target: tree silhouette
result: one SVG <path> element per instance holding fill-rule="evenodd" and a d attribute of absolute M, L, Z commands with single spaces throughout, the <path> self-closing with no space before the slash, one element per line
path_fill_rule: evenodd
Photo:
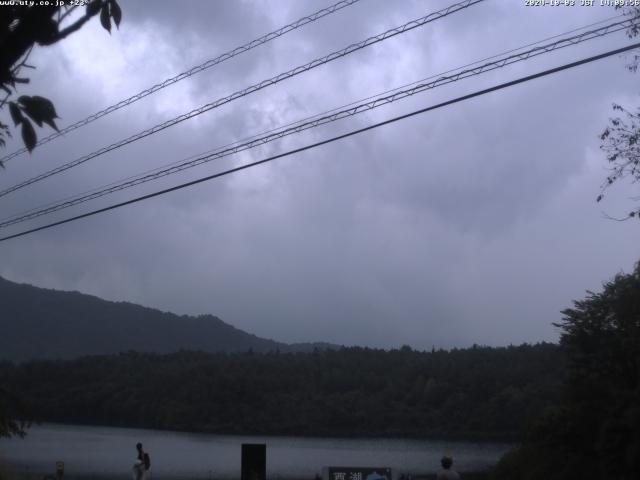
<path fill-rule="evenodd" d="M 0 110 L 7 104 L 15 127 L 20 127 L 23 141 L 28 150 L 32 151 L 37 142 L 37 135 L 32 122 L 41 127 L 45 124 L 57 130 L 55 122 L 57 115 L 54 105 L 49 99 L 41 96 L 19 96 L 16 101 L 9 100 L 17 91 L 18 85 L 29 83 L 29 79 L 21 74 L 25 68 L 35 68 L 27 63 L 29 55 L 36 45 L 43 46 L 53 45 L 77 31 L 93 17 L 99 14 L 101 24 L 107 31 L 111 32 L 111 20 L 118 28 L 122 15 L 121 9 L 115 0 L 92 0 L 87 4 L 83 14 L 69 24 L 69 19 L 79 6 L 58 6 L 52 1 L 47 5 L 14 4 L 0 7 L 0 89 L 6 93 L 0 104 Z M 17 435 L 22 436 L 30 423 L 28 409 L 20 398 L 0 385 L 0 437 Z M 0 146 L 6 146 L 6 137 L 12 135 L 9 126 L 0 121 Z"/>
<path fill-rule="evenodd" d="M 25 405 L 24 401 L 4 388 L 0 387 L 0 437 L 23 436 L 27 433 L 25 431 L 31 423 L 31 416 L 29 412 L 29 408 Z"/>
<path fill-rule="evenodd" d="M 585 300 L 574 301 L 574 307 L 563 311 L 564 318 L 556 325 L 562 329 L 561 344 L 569 361 L 569 372 L 562 404 L 550 410 L 530 426 L 524 445 L 503 458 L 496 469 L 495 480 L 526 480 L 542 478 L 548 479 L 605 480 L 613 479 L 628 480 L 640 478 L 640 261 L 632 273 L 618 275 L 604 285 L 600 293 L 587 292 Z"/>
<path fill-rule="evenodd" d="M 110 33 L 112 21 L 118 28 L 122 17 L 121 9 L 115 0 L 93 0 L 85 6 L 84 14 L 76 18 L 72 15 L 80 6 L 55 6 L 55 2 L 46 2 L 50 5 L 26 5 L 14 4 L 0 7 L 0 89 L 5 92 L 5 97 L 1 100 L 0 109 L 8 105 L 14 126 L 21 129 L 22 140 L 30 152 L 37 144 L 37 135 L 32 122 L 41 127 L 45 124 L 57 130 L 55 122 L 57 114 L 53 103 L 45 97 L 21 95 L 15 102 L 9 99 L 17 93 L 17 85 L 26 84 L 30 81 L 23 74 L 24 69 L 35 68 L 26 62 L 32 50 L 36 45 L 43 46 L 53 45 L 77 31 L 93 17 L 99 15 L 102 26 Z M 6 145 L 6 137 L 11 135 L 9 126 L 0 121 L 0 146 Z M 69 24 L 71 17 L 76 19 Z"/>
<path fill-rule="evenodd" d="M 605 190 L 615 183 L 629 177 L 633 183 L 640 181 L 640 107 L 635 112 L 617 104 L 613 104 L 613 110 L 616 116 L 609 119 L 609 124 L 600 136 L 602 142 L 601 148 L 605 153 L 610 166 L 610 172 L 602 186 L 596 201 L 599 202 L 604 198 Z M 640 7 L 626 7 L 624 13 L 635 20 L 627 30 L 628 38 L 634 38 L 640 34 Z M 628 70 L 632 72 L 637 72 L 640 62 L 640 55 L 636 50 L 627 66 Z M 623 220 L 636 217 L 640 219 L 640 207 L 631 210 Z M 617 5 L 617 9 L 623 8 Z"/>

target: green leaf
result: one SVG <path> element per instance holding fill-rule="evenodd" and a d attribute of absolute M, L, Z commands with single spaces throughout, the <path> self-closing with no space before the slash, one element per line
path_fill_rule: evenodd
<path fill-rule="evenodd" d="M 97 14 L 100 9 L 102 5 L 102 0 L 92 0 L 86 7 L 86 15 L 91 16 Z"/>
<path fill-rule="evenodd" d="M 41 128 L 43 122 L 55 129 L 58 130 L 53 119 L 58 118 L 53 104 L 49 99 L 39 96 L 21 96 L 18 100 L 29 117 L 37 123 Z"/>
<path fill-rule="evenodd" d="M 43 119 L 43 122 L 50 126 L 52 128 L 57 131 L 59 131 L 59 130 L 53 119 Z"/>
<path fill-rule="evenodd" d="M 117 0 L 110 0 L 110 9 L 111 17 L 113 18 L 114 22 L 118 28 L 121 21 L 122 16 L 122 12 L 121 9 L 116 1 Z"/>
<path fill-rule="evenodd" d="M 27 149 L 31 152 L 35 148 L 37 141 L 37 137 L 34 129 L 31 123 L 28 119 L 23 119 L 22 126 L 22 138 Z"/>
<path fill-rule="evenodd" d="M 100 14 L 100 21 L 104 29 L 105 28 L 110 34 L 111 32 L 111 25 L 109 12 L 109 8 L 108 4 L 105 3 L 102 7 Z"/>
<path fill-rule="evenodd" d="M 54 106 L 52 102 L 48 99 L 43 97 L 37 96 L 33 96 L 32 99 L 37 103 L 39 108 L 43 115 L 42 117 L 42 121 L 58 132 L 58 128 L 55 123 L 53 119 L 59 118 L 57 114 Z"/>
<path fill-rule="evenodd" d="M 32 98 L 34 102 L 37 102 L 42 105 L 42 109 L 46 112 L 46 116 L 49 118 L 59 118 L 56 113 L 55 108 L 52 102 L 48 98 L 38 96 L 34 96 L 30 98 Z"/>
<path fill-rule="evenodd" d="M 23 120 L 23 116 L 21 111 L 17 104 L 14 102 L 9 102 L 9 108 L 11 116 L 15 126 L 19 125 Z"/>
<path fill-rule="evenodd" d="M 30 114 L 27 112 L 32 120 L 36 122 L 36 124 L 40 127 L 42 127 L 43 123 L 41 118 L 39 116 L 35 116 Z"/>
<path fill-rule="evenodd" d="M 49 45 L 55 43 L 57 35 L 59 31 L 57 22 L 52 18 L 45 18 L 38 23 L 38 27 L 36 31 L 34 31 L 33 35 L 38 44 L 43 45 Z"/>

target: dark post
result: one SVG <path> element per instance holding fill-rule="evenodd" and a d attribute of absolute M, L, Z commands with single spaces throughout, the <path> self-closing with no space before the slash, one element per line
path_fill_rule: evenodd
<path fill-rule="evenodd" d="M 56 476 L 58 480 L 61 480 L 64 474 L 64 462 L 60 461 L 57 461 L 56 464 Z"/>
<path fill-rule="evenodd" d="M 266 480 L 266 444 L 242 444 L 241 455 L 241 480 Z"/>

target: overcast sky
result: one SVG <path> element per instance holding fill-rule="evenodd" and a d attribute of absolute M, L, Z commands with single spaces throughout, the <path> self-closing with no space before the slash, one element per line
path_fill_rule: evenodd
<path fill-rule="evenodd" d="M 490 345 L 557 340 L 560 311 L 620 271 L 630 271 L 639 257 L 639 223 L 608 221 L 602 214 L 623 215 L 636 205 L 629 197 L 640 195 L 637 185 L 621 184 L 610 190 L 602 203 L 594 202 L 608 169 L 598 141 L 615 101 L 634 108 L 640 103 L 637 75 L 625 71 L 625 58 L 617 56 L 405 120 L 351 138 L 128 207 L 0 244 L 0 276 L 44 287 L 85 292 L 111 300 L 128 301 L 182 314 L 210 313 L 247 332 L 285 342 L 322 341 L 389 348 L 407 344 L 417 348 Z M 611 7 L 526 7 L 524 0 L 489 0 L 241 99 L 0 199 L 1 218 L 230 143 L 302 118 L 616 15 Z M 61 127 L 329 4 L 330 0 L 312 1 L 122 1 L 123 24 L 109 36 L 96 19 L 57 46 L 36 49 L 29 60 L 38 68 L 21 94 L 41 94 L 55 102 Z M 286 70 L 449 5 L 452 1 L 365 0 L 179 83 L 10 162 L 0 174 L 1 189 Z M 622 32 L 433 90 L 369 112 L 28 223 L 2 230 L 3 235 L 63 218 L 310 143 L 527 74 L 630 43 Z M 14 138 L 7 152 L 21 146 Z"/>

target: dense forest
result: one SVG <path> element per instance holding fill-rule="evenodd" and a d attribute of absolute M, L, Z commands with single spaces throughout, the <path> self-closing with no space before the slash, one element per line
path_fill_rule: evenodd
<path fill-rule="evenodd" d="M 362 348 L 318 349 L 310 353 L 272 352 L 214 353 L 186 351 L 169 354 L 137 353 L 83 357 L 72 360 L 34 360 L 22 363 L 0 362 L 0 436 L 19 435 L 28 419 L 63 422 L 248 434 L 347 436 L 382 436 L 471 439 L 517 439 L 522 443 L 503 457 L 490 474 L 494 480 L 635 480 L 640 477 L 640 262 L 630 274 L 618 274 L 597 293 L 591 292 L 562 312 L 563 318 L 555 325 L 560 331 L 560 345 L 542 344 L 495 348 L 487 347 L 419 352 L 407 347 L 389 351 Z"/>
<path fill-rule="evenodd" d="M 44 421 L 227 433 L 326 436 L 380 436 L 477 439 L 520 439 L 529 422 L 550 406 L 557 403 L 564 370 L 563 356 L 558 346 L 550 343 L 499 348 L 477 347 L 447 351 L 418 352 L 407 347 L 390 351 L 356 348 L 316 351 L 312 353 L 222 353 L 182 352 L 164 355 L 140 353 L 85 357 L 74 360 L 41 360 L 18 364 L 7 362 L 0 364 L 0 384 L 11 386 L 12 391 L 28 401 L 35 418 Z"/>

